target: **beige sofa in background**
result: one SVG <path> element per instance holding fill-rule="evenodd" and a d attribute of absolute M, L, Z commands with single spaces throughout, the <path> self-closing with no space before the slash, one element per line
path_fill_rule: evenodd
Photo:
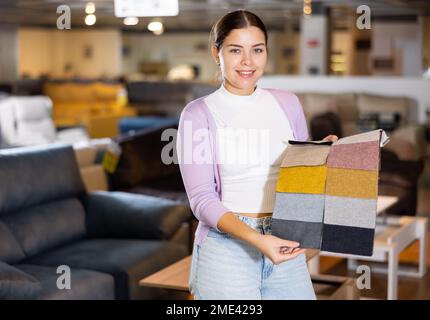
<path fill-rule="evenodd" d="M 425 137 L 425 128 L 417 123 L 416 118 L 416 106 L 414 100 L 406 97 L 391 97 L 362 93 L 346 93 L 332 94 L 312 92 L 303 93 L 297 94 L 303 107 L 309 128 L 311 119 L 315 116 L 327 112 L 333 112 L 337 114 L 341 121 L 343 135 L 346 136 L 359 133 L 358 121 L 361 115 L 368 113 L 391 113 L 398 112 L 401 116 L 401 120 L 399 128 L 389 134 L 390 140 L 386 148 L 395 152 L 400 159 L 409 160 L 417 160 L 426 157 L 427 153 L 427 143 Z"/>

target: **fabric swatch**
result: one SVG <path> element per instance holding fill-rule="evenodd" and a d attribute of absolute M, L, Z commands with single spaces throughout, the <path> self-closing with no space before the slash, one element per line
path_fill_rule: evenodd
<path fill-rule="evenodd" d="M 305 142 L 296 142 L 290 141 L 281 164 L 276 191 L 274 212 L 272 218 L 272 234 L 281 238 L 299 242 L 301 248 L 312 248 L 333 252 L 366 256 L 372 256 L 376 221 L 378 186 L 378 179 L 380 164 L 380 147 L 384 146 L 389 140 L 384 131 L 380 129 L 344 138 L 332 144 L 321 144 L 323 141 Z"/>
<path fill-rule="evenodd" d="M 374 237 L 375 231 L 374 229 L 359 228 L 353 227 L 324 224 L 323 229 L 323 234 L 321 246 L 321 250 L 340 253 L 368 256 L 372 256 L 373 252 Z"/>
<path fill-rule="evenodd" d="M 382 147 L 388 143 L 389 139 L 383 130 L 379 129 L 375 130 L 350 136 L 342 138 L 332 144 L 335 145 L 344 144 L 357 143 L 362 142 L 377 141 L 380 143 L 380 147 Z"/>
<path fill-rule="evenodd" d="M 374 170 L 379 170 L 379 141 L 370 141 L 368 142 L 334 145 L 330 148 L 330 152 L 327 158 L 327 167 L 351 169 Z"/>
<path fill-rule="evenodd" d="M 345 197 L 337 197 L 326 195 L 325 200 L 324 218 L 323 220 L 325 224 L 366 228 L 375 228 L 376 222 L 376 213 L 377 199 L 361 199 Z"/>
<path fill-rule="evenodd" d="M 281 167 L 306 166 L 318 166 L 326 164 L 328 155 L 330 150 L 330 146 L 320 146 L 298 145 L 289 145 L 286 149 L 284 157 L 281 164 Z"/>
<path fill-rule="evenodd" d="M 296 167 L 280 168 L 279 178 L 278 178 L 276 191 L 279 192 L 300 193 L 315 194 L 325 194 L 325 185 L 327 168 L 324 164 L 323 166 Z"/>
<path fill-rule="evenodd" d="M 298 221 L 294 221 L 272 218 L 272 235 L 285 239 L 299 242 L 301 248 L 312 248 L 317 249 L 321 248 L 322 235 L 323 229 L 323 223 L 306 222 Z"/>
<path fill-rule="evenodd" d="M 310 194 L 305 194 L 285 193 L 277 192 L 275 196 L 275 206 L 272 217 L 274 218 L 286 220 L 294 220 L 306 222 L 316 222 L 323 223 L 325 199 L 324 195 Z"/>
<path fill-rule="evenodd" d="M 378 191 L 378 171 L 357 170 L 349 169 L 327 168 L 327 182 L 325 191 L 326 195 L 360 198 L 376 199 Z"/>

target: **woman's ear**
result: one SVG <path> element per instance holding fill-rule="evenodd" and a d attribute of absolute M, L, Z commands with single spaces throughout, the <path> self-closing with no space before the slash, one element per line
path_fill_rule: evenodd
<path fill-rule="evenodd" d="M 218 48 L 214 45 L 212 45 L 211 48 L 212 55 L 216 64 L 218 65 L 220 64 L 219 57 L 219 52 Z"/>

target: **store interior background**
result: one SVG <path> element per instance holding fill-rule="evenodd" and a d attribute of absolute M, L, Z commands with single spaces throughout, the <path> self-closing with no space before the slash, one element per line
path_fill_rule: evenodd
<path fill-rule="evenodd" d="M 265 75 L 261 81 L 262 86 L 288 89 L 298 94 L 303 104 L 309 104 L 311 100 L 306 93 L 340 94 L 349 92 L 370 94 L 387 97 L 408 97 L 415 100 L 415 108 L 408 116 L 408 123 L 419 126 L 427 139 L 418 151 L 411 151 L 411 161 L 424 161 L 424 170 L 418 180 L 416 216 L 430 217 L 430 163 L 427 150 L 430 139 L 430 24 L 430 2 L 426 0 L 320 0 L 179 0 L 179 16 L 140 17 L 127 22 L 114 16 L 114 0 L 0 0 L 0 92 L 13 95 L 48 95 L 53 92 L 59 94 L 60 87 L 48 90 L 46 84 L 71 84 L 110 83 L 124 85 L 129 101 L 127 108 L 135 110 L 115 115 L 116 122 L 121 116 L 164 115 L 176 118 L 188 101 L 212 91 L 218 86 L 217 69 L 209 50 L 209 34 L 212 24 L 226 12 L 240 8 L 248 9 L 260 16 L 267 26 L 269 35 L 268 50 L 269 56 Z M 119 129 L 106 130 L 105 117 L 97 123 L 97 115 L 89 115 L 90 119 L 76 119 L 69 115 L 55 119 L 55 111 L 58 95 L 50 97 L 54 100 L 54 118 L 57 128 L 91 123 L 87 128 L 91 138 L 116 137 L 120 134 Z M 399 299 L 430 299 L 430 273 L 422 279 L 399 279 Z M 356 276 L 352 271 L 347 271 L 346 262 L 335 258 L 324 258 L 323 269 L 329 273 Z M 58 30 L 57 25 L 57 7 L 65 4 L 71 8 L 71 29 Z M 365 294 L 369 298 L 385 298 L 386 276 L 374 276 L 374 289 Z M 357 13 L 357 7 L 367 5 L 370 9 L 370 29 L 357 29 L 357 20 L 364 12 Z M 416 253 L 417 247 L 412 246 L 402 256 L 406 262 Z M 399 145 L 395 151 L 400 158 L 411 150 Z M 161 23 L 163 28 L 151 31 L 147 28 L 151 22 Z M 89 23 L 88 15 L 96 16 L 95 24 Z M 80 94 L 78 90 L 71 95 L 77 102 Z"/>

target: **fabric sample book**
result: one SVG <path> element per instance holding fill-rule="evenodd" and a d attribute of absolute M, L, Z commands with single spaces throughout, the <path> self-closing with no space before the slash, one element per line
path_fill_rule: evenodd
<path fill-rule="evenodd" d="M 343 138 L 333 143 L 325 141 L 309 141 L 305 142 L 289 141 L 281 166 L 276 190 L 275 205 L 272 222 L 272 234 L 281 238 L 299 242 L 301 248 L 312 248 L 333 252 L 369 256 L 373 254 L 373 245 L 376 217 L 378 186 L 378 178 L 380 166 L 380 150 L 389 140 L 384 131 L 380 129 Z"/>

